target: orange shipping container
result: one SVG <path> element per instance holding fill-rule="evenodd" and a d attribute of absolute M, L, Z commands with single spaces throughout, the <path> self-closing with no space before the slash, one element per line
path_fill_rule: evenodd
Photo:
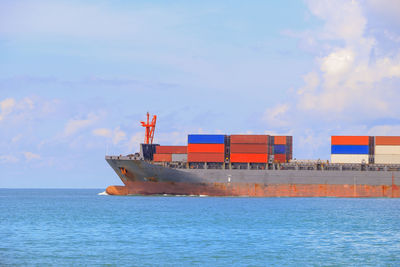
<path fill-rule="evenodd" d="M 286 145 L 287 136 L 274 136 L 274 144 L 279 145 Z"/>
<path fill-rule="evenodd" d="M 159 154 L 186 154 L 187 152 L 187 146 L 156 146 L 156 153 Z"/>
<path fill-rule="evenodd" d="M 153 157 L 153 161 L 158 162 L 171 162 L 172 160 L 172 154 L 154 154 Z"/>
<path fill-rule="evenodd" d="M 232 135 L 231 134 L 230 139 L 231 144 L 267 144 L 268 142 L 268 135 Z"/>
<path fill-rule="evenodd" d="M 331 145 L 369 145 L 369 136 L 331 136 Z"/>
<path fill-rule="evenodd" d="M 376 136 L 375 139 L 375 145 L 400 145 L 400 136 Z"/>
<path fill-rule="evenodd" d="M 275 154 L 274 157 L 274 162 L 284 163 L 287 162 L 286 155 L 287 154 Z"/>
<path fill-rule="evenodd" d="M 254 163 L 267 163 L 268 161 L 268 155 L 266 154 L 247 154 L 237 153 L 235 154 L 231 154 L 230 157 L 230 161 L 234 163 L 249 163 L 247 162 Z"/>
<path fill-rule="evenodd" d="M 224 162 L 224 153 L 191 153 L 189 154 L 188 155 L 188 162 Z"/>
<path fill-rule="evenodd" d="M 225 149 L 225 148 L 224 144 L 188 144 L 188 153 L 224 153 Z"/>
<path fill-rule="evenodd" d="M 268 152 L 268 145 L 266 144 L 231 144 L 230 148 L 230 152 L 233 153 L 250 153 L 267 154 Z"/>

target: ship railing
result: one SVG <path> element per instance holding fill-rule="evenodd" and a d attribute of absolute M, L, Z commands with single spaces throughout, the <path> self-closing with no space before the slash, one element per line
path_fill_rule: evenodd
<path fill-rule="evenodd" d="M 158 163 L 147 161 L 154 164 L 172 168 L 185 169 L 220 169 L 243 170 L 308 170 L 313 171 L 317 170 L 324 171 L 400 171 L 400 164 L 366 164 L 344 163 L 327 163 L 324 161 L 304 161 L 299 160 L 295 161 L 292 161 L 288 163 L 232 163 L 200 162 L 166 162 Z M 118 156 L 105 155 L 105 159 L 114 160 L 144 160 L 140 157 L 132 154 L 125 156 L 120 155 Z"/>

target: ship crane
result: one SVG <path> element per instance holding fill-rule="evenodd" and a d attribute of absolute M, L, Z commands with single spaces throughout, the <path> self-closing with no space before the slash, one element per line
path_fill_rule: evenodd
<path fill-rule="evenodd" d="M 152 144 L 153 142 L 154 135 L 156 123 L 157 116 L 155 114 L 153 117 L 151 122 L 149 121 L 150 117 L 149 112 L 147 112 L 147 122 L 145 122 L 141 121 L 141 124 L 144 128 L 145 126 L 145 141 L 144 139 L 145 144 Z"/>

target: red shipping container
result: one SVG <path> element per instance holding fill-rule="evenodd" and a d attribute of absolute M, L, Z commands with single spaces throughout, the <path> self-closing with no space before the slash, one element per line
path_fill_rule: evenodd
<path fill-rule="evenodd" d="M 230 161 L 233 163 L 267 163 L 268 161 L 268 155 L 266 154 L 251 154 L 238 153 L 234 154 L 231 154 L 230 157 Z"/>
<path fill-rule="evenodd" d="M 172 160 L 172 154 L 154 154 L 153 157 L 153 161 L 158 162 L 171 162 Z"/>
<path fill-rule="evenodd" d="M 376 136 L 375 139 L 375 145 L 400 145 L 400 136 Z"/>
<path fill-rule="evenodd" d="M 283 163 L 287 162 L 286 155 L 287 154 L 275 154 L 274 157 L 274 162 Z"/>
<path fill-rule="evenodd" d="M 331 136 L 331 145 L 369 145 L 369 136 Z"/>
<path fill-rule="evenodd" d="M 231 144 L 230 151 L 232 153 L 253 153 L 264 154 L 268 154 L 268 152 L 269 148 L 267 144 Z"/>
<path fill-rule="evenodd" d="M 279 145 L 285 145 L 287 144 L 286 140 L 287 142 L 287 136 L 274 136 L 274 144 Z"/>
<path fill-rule="evenodd" d="M 188 162 L 224 162 L 224 158 L 225 154 L 223 153 L 189 153 L 188 156 Z"/>
<path fill-rule="evenodd" d="M 156 153 L 159 154 L 186 154 L 187 152 L 187 146 L 156 146 Z"/>
<path fill-rule="evenodd" d="M 224 144 L 188 144 L 188 153 L 223 153 L 225 152 L 225 148 Z"/>
<path fill-rule="evenodd" d="M 267 144 L 268 142 L 268 135 L 232 135 L 231 134 L 230 139 L 231 144 Z"/>

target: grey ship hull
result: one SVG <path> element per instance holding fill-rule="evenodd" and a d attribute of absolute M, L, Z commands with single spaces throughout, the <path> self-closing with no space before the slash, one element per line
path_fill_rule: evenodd
<path fill-rule="evenodd" d="M 112 186 L 106 189 L 109 194 L 123 195 L 132 194 L 162 194 L 195 195 L 226 196 L 249 196 L 272 197 L 400 197 L 400 189 L 395 185 L 400 183 L 400 172 L 396 171 L 345 170 L 328 170 L 328 168 L 319 170 L 288 170 L 214 169 L 199 169 L 175 168 L 157 165 L 141 160 L 136 160 L 126 157 L 107 156 L 106 160 L 126 186 L 122 187 Z"/>

